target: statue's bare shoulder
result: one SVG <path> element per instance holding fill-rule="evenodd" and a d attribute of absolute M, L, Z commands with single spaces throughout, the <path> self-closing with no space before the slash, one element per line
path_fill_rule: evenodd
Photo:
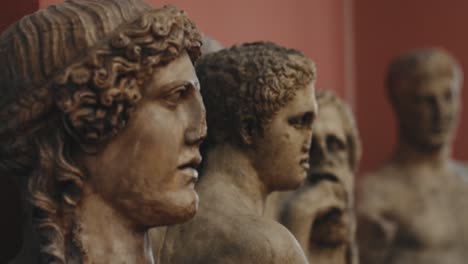
<path fill-rule="evenodd" d="M 277 222 L 257 216 L 240 216 L 225 214 L 218 212 L 204 212 L 188 223 L 177 227 L 173 227 L 169 229 L 163 251 L 163 263 L 230 263 L 308 263 L 304 254 L 297 241 L 288 230 Z M 176 239 L 185 242 L 177 243 Z M 218 217 L 213 217 L 214 213 Z"/>
<path fill-rule="evenodd" d="M 382 211 L 391 210 L 391 207 L 401 204 L 399 200 L 405 199 L 406 195 L 410 193 L 408 189 L 407 178 L 403 169 L 398 164 L 392 163 L 388 163 L 376 171 L 364 176 L 358 188 L 358 207 L 362 210 L 373 210 Z M 401 199 L 397 196 L 400 195 Z"/>

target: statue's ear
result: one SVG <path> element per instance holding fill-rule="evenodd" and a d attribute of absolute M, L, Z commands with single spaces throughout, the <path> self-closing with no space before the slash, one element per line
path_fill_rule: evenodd
<path fill-rule="evenodd" d="M 240 132 L 241 139 L 242 137 L 243 144 L 248 145 L 249 145 L 253 144 L 255 136 L 257 135 L 256 124 L 254 119 L 252 118 L 248 118 L 244 120 L 243 121 L 241 125 Z"/>

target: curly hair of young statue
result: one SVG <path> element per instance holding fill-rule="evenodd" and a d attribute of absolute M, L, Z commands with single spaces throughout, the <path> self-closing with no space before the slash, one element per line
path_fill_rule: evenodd
<path fill-rule="evenodd" d="M 207 140 L 204 145 L 204 149 L 226 140 L 238 145 L 249 144 L 242 136 L 241 130 L 245 130 L 262 136 L 264 127 L 271 121 L 272 117 L 294 97 L 297 90 L 302 89 L 316 79 L 316 71 L 314 63 L 297 50 L 285 48 L 271 42 L 254 42 L 239 45 L 203 56 L 197 63 L 196 67 L 197 75 L 199 79 L 207 113 L 207 122 L 209 127 Z"/>
<path fill-rule="evenodd" d="M 166 7 L 162 9 L 147 11 L 139 16 L 134 22 L 121 26 L 110 36 L 88 50 L 65 69 L 40 88 L 36 88 L 2 110 L 0 130 L 0 170 L 5 174 L 24 175 L 32 208 L 32 216 L 39 241 L 40 263 L 86 263 L 86 253 L 75 233 L 80 229 L 80 224 L 72 220 L 74 210 L 80 203 L 81 193 L 87 177 L 86 169 L 75 162 L 73 156 L 77 151 L 92 152 L 112 138 L 120 129 L 124 128 L 133 110 L 141 98 L 141 90 L 156 67 L 166 65 L 186 50 L 194 62 L 200 54 L 201 36 L 183 12 L 173 7 Z"/>

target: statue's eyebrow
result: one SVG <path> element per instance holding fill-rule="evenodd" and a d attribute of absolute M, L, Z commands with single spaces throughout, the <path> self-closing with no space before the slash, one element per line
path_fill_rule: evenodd
<path fill-rule="evenodd" d="M 172 81 L 160 86 L 160 87 L 155 89 L 155 87 L 150 85 L 147 86 L 145 90 L 146 90 L 146 93 L 150 96 L 158 96 L 174 88 L 178 87 L 185 86 L 190 83 L 191 83 L 191 81 L 181 80 L 175 80 L 177 81 Z"/>
<path fill-rule="evenodd" d="M 165 90 L 170 89 L 176 87 L 184 86 L 188 86 L 189 85 L 194 87 L 195 89 L 200 90 L 200 86 L 198 81 L 190 80 L 176 80 L 178 81 L 173 81 L 161 86 L 161 90 Z"/>

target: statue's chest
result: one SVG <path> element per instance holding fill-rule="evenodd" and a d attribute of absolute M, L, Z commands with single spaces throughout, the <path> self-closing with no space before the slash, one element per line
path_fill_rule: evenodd
<path fill-rule="evenodd" d="M 464 232 L 465 226 L 468 222 L 468 202 L 468 188 L 455 181 L 455 180 L 442 182 L 432 182 L 417 183 L 408 188 L 405 197 L 404 202 L 400 203 L 398 211 L 399 228 L 398 239 L 404 243 L 409 243 L 410 245 L 428 247 L 451 247 L 451 245 L 457 244 Z"/>

